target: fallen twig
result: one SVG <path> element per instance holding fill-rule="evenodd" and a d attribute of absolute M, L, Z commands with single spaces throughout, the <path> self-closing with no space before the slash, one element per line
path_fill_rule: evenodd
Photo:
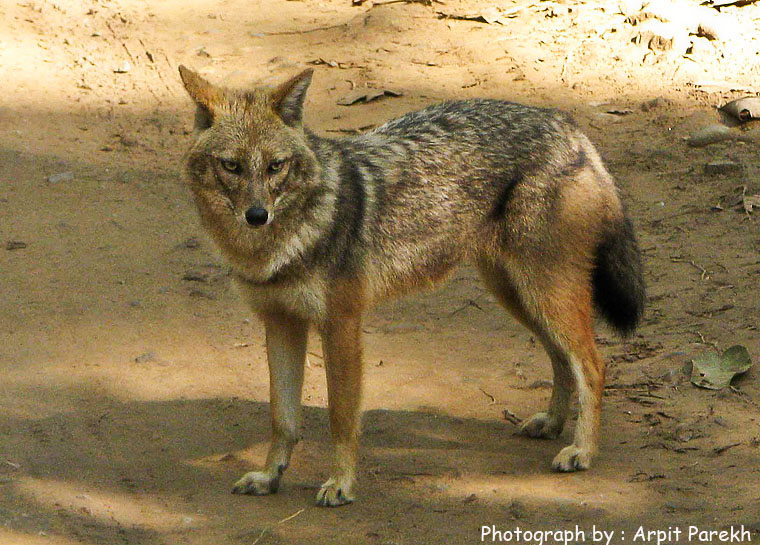
<path fill-rule="evenodd" d="M 473 307 L 477 308 L 479 310 L 483 311 L 483 309 L 475 300 L 469 299 L 468 299 L 467 303 L 450 313 L 449 312 L 449 316 L 452 316 L 472 306 Z"/>
<path fill-rule="evenodd" d="M 700 339 L 700 343 L 709 346 L 713 346 L 716 350 L 720 350 L 717 342 L 708 342 L 700 331 L 696 330 L 696 331 L 692 332 L 697 335 Z"/>
<path fill-rule="evenodd" d="M 136 61 L 134 57 L 128 48 L 125 42 L 121 42 L 121 44 L 124 49 L 127 53 L 130 59 L 136 64 Z"/>
<path fill-rule="evenodd" d="M 490 398 L 491 402 L 491 404 L 495 404 L 496 402 L 496 398 L 491 394 L 486 391 L 482 388 L 479 387 L 479 390 L 485 395 Z"/>
<path fill-rule="evenodd" d="M 339 23 L 341 24 L 332 25 L 304 30 L 283 31 L 271 32 L 263 32 L 260 34 L 267 35 L 294 35 L 303 34 L 343 27 L 347 27 L 349 23 Z"/>
<path fill-rule="evenodd" d="M 291 520 L 306 510 L 303 508 L 298 511 L 287 517 L 279 521 L 275 524 L 271 526 L 267 527 L 262 530 L 260 534 L 257 538 L 251 545 L 256 545 L 264 536 L 267 532 L 271 532 L 272 529 L 290 520 Z"/>
<path fill-rule="evenodd" d="M 705 280 L 710 278 L 710 273 L 703 267 L 698 264 L 692 260 L 688 260 L 675 256 L 670 257 L 671 262 L 682 263 L 687 263 L 700 270 L 701 274 L 701 280 Z"/>
<path fill-rule="evenodd" d="M 721 447 L 717 447 L 713 449 L 713 453 L 717 455 L 721 454 L 726 451 L 737 446 L 741 445 L 741 443 L 735 443 L 727 445 Z"/>
<path fill-rule="evenodd" d="M 362 134 L 368 130 L 375 128 L 374 123 L 369 125 L 365 125 L 357 128 L 348 128 L 344 129 L 340 128 L 336 129 L 325 129 L 325 132 L 337 133 L 350 134 Z"/>

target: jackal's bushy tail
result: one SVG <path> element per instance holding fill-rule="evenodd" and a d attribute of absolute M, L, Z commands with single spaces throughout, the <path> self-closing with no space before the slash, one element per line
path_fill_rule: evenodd
<path fill-rule="evenodd" d="M 610 230 L 597 249 L 595 268 L 593 276 L 593 291 L 594 303 L 607 322 L 623 336 L 630 335 L 638 325 L 643 313 L 645 297 L 645 289 L 641 256 L 630 219 L 626 217 Z"/>

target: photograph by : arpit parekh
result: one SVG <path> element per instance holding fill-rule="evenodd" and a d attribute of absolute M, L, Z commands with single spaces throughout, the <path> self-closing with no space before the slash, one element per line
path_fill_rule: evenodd
<path fill-rule="evenodd" d="M 482 525 L 480 529 L 480 541 L 533 545 L 583 543 L 601 543 L 605 545 L 622 544 L 626 542 L 654 544 L 659 545 L 681 543 L 752 543 L 752 532 L 743 525 L 717 529 L 707 529 L 692 525 L 686 527 L 670 526 L 666 529 L 648 528 L 640 525 L 631 535 L 630 531 L 626 540 L 626 530 L 610 530 L 598 528 L 595 524 L 591 529 L 585 530 L 576 525 L 573 529 L 539 529 L 533 530 L 516 527 L 508 529 L 499 529 L 494 525 Z"/>

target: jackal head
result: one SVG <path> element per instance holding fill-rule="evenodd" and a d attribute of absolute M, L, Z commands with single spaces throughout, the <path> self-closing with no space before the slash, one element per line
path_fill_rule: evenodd
<path fill-rule="evenodd" d="M 310 147 L 302 123 L 304 98 L 312 76 L 312 70 L 306 70 L 274 89 L 235 90 L 213 85 L 186 67 L 180 65 L 179 70 L 184 86 L 196 105 L 194 142 L 187 156 L 186 174 L 203 222 L 221 248 L 235 261 L 248 263 L 269 259 L 280 241 L 299 230 L 298 226 L 308 219 L 307 205 L 321 191 L 319 162 Z"/>

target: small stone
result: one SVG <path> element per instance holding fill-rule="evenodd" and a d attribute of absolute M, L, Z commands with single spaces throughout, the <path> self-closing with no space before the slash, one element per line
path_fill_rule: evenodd
<path fill-rule="evenodd" d="M 119 141 L 120 144 L 125 147 L 134 147 L 138 145 L 138 140 L 135 139 L 127 136 L 121 135 L 118 135 Z M 123 103 L 126 104 L 126 102 Z"/>
<path fill-rule="evenodd" d="M 14 250 L 27 248 L 28 244 L 24 242 L 20 241 L 8 241 L 6 245 L 6 249 L 10 251 Z"/>
<path fill-rule="evenodd" d="M 684 139 L 689 147 L 701 147 L 720 142 L 730 140 L 743 140 L 742 133 L 724 125 L 720 124 L 713 124 L 696 131 Z"/>
<path fill-rule="evenodd" d="M 694 434 L 687 424 L 680 424 L 675 427 L 674 436 L 677 441 L 682 443 L 687 442 L 694 438 Z"/>
<path fill-rule="evenodd" d="M 515 519 L 519 520 L 525 518 L 527 514 L 526 509 L 523 503 L 514 499 L 510 504 L 508 508 L 509 514 Z"/>
<path fill-rule="evenodd" d="M 657 109 L 661 108 L 667 105 L 669 101 L 662 97 L 659 97 L 643 102 L 640 107 L 642 111 L 647 112 Z"/>
<path fill-rule="evenodd" d="M 194 289 L 189 292 L 189 296 L 195 298 L 201 298 L 215 301 L 216 297 L 213 293 L 209 293 L 198 289 Z"/>
<path fill-rule="evenodd" d="M 150 362 L 155 360 L 155 353 L 153 352 L 146 352 L 136 357 L 134 360 L 135 363 L 143 363 Z"/>
<path fill-rule="evenodd" d="M 200 247 L 200 242 L 197 238 L 193 237 L 190 237 L 181 243 L 179 246 L 180 247 L 191 249 L 195 249 L 199 247 Z"/>
<path fill-rule="evenodd" d="M 705 174 L 714 175 L 724 175 L 741 173 L 743 169 L 743 165 L 737 162 L 728 160 L 721 161 L 713 161 L 704 165 L 704 170 Z"/>
<path fill-rule="evenodd" d="M 48 183 L 57 184 L 55 183 L 67 182 L 73 180 L 74 176 L 72 172 L 61 172 L 63 173 L 58 173 L 47 177 L 46 180 Z"/>
<path fill-rule="evenodd" d="M 208 282 L 209 276 L 208 274 L 198 271 L 189 271 L 183 276 L 183 280 L 188 281 L 206 283 Z"/>

